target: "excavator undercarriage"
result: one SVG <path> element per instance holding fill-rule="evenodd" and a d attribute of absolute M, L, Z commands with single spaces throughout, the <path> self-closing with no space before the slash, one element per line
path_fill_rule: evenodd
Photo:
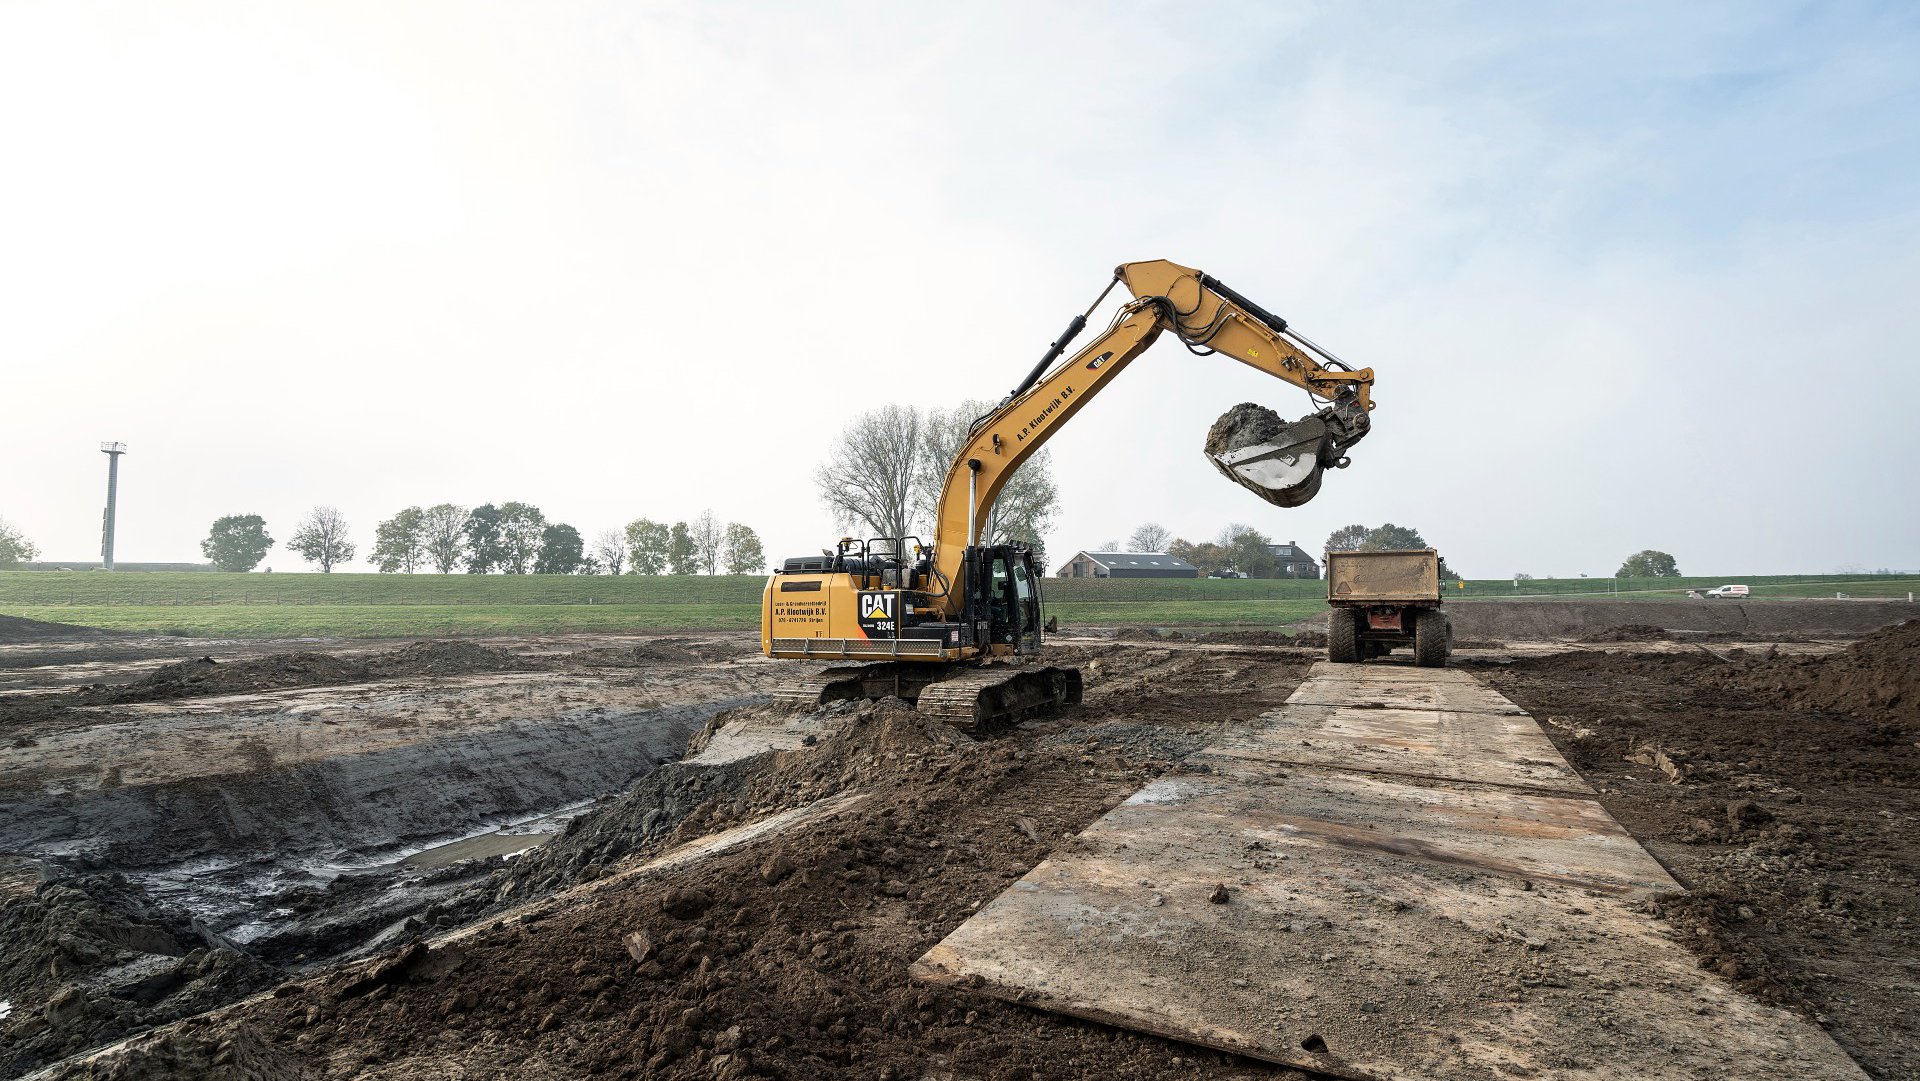
<path fill-rule="evenodd" d="M 842 701 L 895 697 L 913 703 L 918 710 L 970 733 L 984 732 L 1026 717 L 1046 713 L 1082 701 L 1082 676 L 1077 668 L 1002 662 L 982 665 L 884 662 L 829 668 L 812 677 L 779 685 L 772 693 L 776 704 L 804 712 Z"/>

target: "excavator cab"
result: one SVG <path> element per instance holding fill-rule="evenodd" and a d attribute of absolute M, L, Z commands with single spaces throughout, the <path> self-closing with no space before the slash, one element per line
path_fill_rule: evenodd
<path fill-rule="evenodd" d="M 1039 582 L 1031 550 L 1020 544 L 978 546 L 968 550 L 968 591 L 965 620 L 976 627 L 976 638 L 994 652 L 1010 652 L 1023 655 L 1037 653 L 1041 647 L 1042 621 Z"/>

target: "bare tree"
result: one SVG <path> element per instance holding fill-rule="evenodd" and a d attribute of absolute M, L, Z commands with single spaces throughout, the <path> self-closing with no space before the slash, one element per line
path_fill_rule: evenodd
<path fill-rule="evenodd" d="M 725 534 L 710 509 L 704 511 L 691 523 L 690 530 L 696 554 L 696 561 L 707 575 L 717 574 L 719 557 Z"/>
<path fill-rule="evenodd" d="M 310 563 L 318 564 L 323 573 L 330 573 L 334 565 L 353 559 L 356 548 L 347 538 L 348 524 L 338 509 L 328 506 L 317 506 L 300 525 L 287 546 Z"/>
<path fill-rule="evenodd" d="M 469 513 L 466 508 L 449 503 L 443 503 L 428 508 L 423 512 L 421 522 L 421 539 L 428 559 L 439 574 L 451 574 L 463 556 L 465 545 L 465 528 Z"/>
<path fill-rule="evenodd" d="M 1135 552 L 1166 552 L 1166 546 L 1173 538 L 1171 531 L 1157 523 L 1147 522 L 1138 527 L 1128 540 L 1129 550 Z"/>
<path fill-rule="evenodd" d="M 827 464 L 818 469 L 815 480 L 824 503 L 840 528 L 862 527 L 875 536 L 896 537 L 913 533 L 915 485 L 920 481 L 925 421 L 917 409 L 890 405 L 858 415 L 837 441 Z"/>
<path fill-rule="evenodd" d="M 623 531 L 612 529 L 605 529 L 597 535 L 593 551 L 593 557 L 598 568 L 606 574 L 617 576 L 622 572 L 627 553 L 627 542 Z"/>
<path fill-rule="evenodd" d="M 1027 459 L 1006 481 L 982 527 L 984 535 L 989 522 L 993 528 L 985 543 L 1021 542 L 1033 549 L 1038 563 L 1045 564 L 1044 536 L 1058 511 L 1059 495 L 1051 474 L 1051 453 L 1043 449 Z M 935 529 L 936 506 L 950 465 L 966 444 L 973 423 L 996 407 L 981 400 L 969 400 L 950 410 L 931 409 L 924 420 L 923 451 L 919 457 L 914 509 L 916 519 Z"/>

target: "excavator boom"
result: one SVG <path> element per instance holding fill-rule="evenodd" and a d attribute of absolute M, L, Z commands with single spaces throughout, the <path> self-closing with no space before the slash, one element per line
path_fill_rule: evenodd
<path fill-rule="evenodd" d="M 1280 506 L 1298 506 L 1317 493 L 1324 468 L 1345 466 L 1346 451 L 1370 430 L 1372 369 L 1352 370 L 1288 330 L 1288 324 L 1202 272 L 1163 260 L 1122 264 L 1113 277 L 1134 295 L 1104 331 L 1062 363 L 1053 363 L 1085 325 L 1086 315 L 1077 316 L 1025 380 L 995 410 L 980 419 L 949 468 L 936 509 L 935 560 L 949 580 L 959 571 L 966 550 L 978 544 L 987 512 L 1016 468 L 1164 332 L 1171 332 L 1195 353 L 1225 355 L 1304 389 L 1327 406 L 1300 421 L 1245 424 L 1209 443 L 1209 457 L 1223 474 Z"/>

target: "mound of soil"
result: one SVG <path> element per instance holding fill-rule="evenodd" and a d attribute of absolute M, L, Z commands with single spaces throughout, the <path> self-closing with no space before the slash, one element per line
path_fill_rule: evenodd
<path fill-rule="evenodd" d="M 101 1064 L 65 1070 L 55 1076 L 90 1081 L 262 1081 L 302 1081 L 319 1075 L 295 1057 L 273 1050 L 249 1027 L 240 1025 L 217 1034 L 169 1032 L 143 1038 L 119 1055 Z"/>
<path fill-rule="evenodd" d="M 663 638 L 645 642 L 633 648 L 632 655 L 638 661 L 688 662 L 701 659 L 701 653 L 688 638 Z"/>
<path fill-rule="evenodd" d="M 1115 635 L 1119 640 L 1156 642 L 1183 641 L 1231 645 L 1324 648 L 1326 643 L 1325 633 L 1309 630 L 1290 633 L 1273 630 L 1185 631 L 1175 628 L 1147 627 L 1123 628 Z"/>
<path fill-rule="evenodd" d="M 1770 707 L 1829 711 L 1872 721 L 1920 725 L 1920 621 L 1909 621 L 1859 639 L 1841 653 L 1809 658 L 1765 658 L 1753 663 L 1738 664 L 1713 674 L 1715 683 Z"/>
<path fill-rule="evenodd" d="M 815 747 L 795 752 L 778 752 L 717 768 L 674 763 L 663 766 L 592 815 L 573 820 L 561 837 L 514 862 L 495 900 L 534 898 L 581 879 L 591 880 L 625 856 L 694 838 L 719 827 L 718 822 L 742 821 L 806 800 L 821 798 L 858 782 L 865 767 L 944 753 L 971 740 L 943 722 L 924 716 L 896 698 L 877 701 L 841 702 L 824 710 L 833 733 Z M 727 711 L 710 720 L 707 729 L 767 711 L 763 709 Z"/>
<path fill-rule="evenodd" d="M 1664 628 L 1650 624 L 1630 623 L 1611 626 L 1581 637 L 1578 641 L 1590 643 L 1613 643 L 1670 640 L 1675 636 Z"/>
<path fill-rule="evenodd" d="M 13 1076 L 81 1050 L 228 1002 L 276 981 L 273 969 L 233 949 L 200 947 L 192 927 L 157 909 L 139 888 L 117 876 L 85 877 L 40 885 L 32 894 L 12 896 L 0 904 L 0 998 L 12 1002 L 15 1013 L 0 1027 L 0 1075 Z"/>
<path fill-rule="evenodd" d="M 369 667 L 359 661 L 328 653 L 293 652 L 222 663 L 209 656 L 167 664 L 128 685 L 92 692 L 91 697 L 98 702 L 138 702 L 361 681 L 370 677 Z"/>
<path fill-rule="evenodd" d="M 1783 635 L 1852 636 L 1871 632 L 1912 617 L 1914 607 L 1899 601 L 1750 600 L 1741 602 L 1717 601 L 1619 599 L 1509 600 L 1470 597 L 1445 605 L 1457 636 L 1515 641 L 1577 638 L 1626 625 L 1656 627 L 1671 632 L 1713 632 L 1729 638 L 1747 636 L 1781 641 Z M 1712 640 L 1689 633 L 1688 640 Z"/>
<path fill-rule="evenodd" d="M 119 633 L 96 628 L 41 621 L 11 616 L 0 615 L 0 642 L 27 642 L 50 638 L 97 637 L 113 635 Z"/>
<path fill-rule="evenodd" d="M 418 641 L 391 651 L 371 654 L 345 654 L 298 651 L 224 661 L 208 656 L 166 664 L 131 683 L 118 686 L 96 686 L 74 692 L 84 705 L 119 704 L 345 684 L 392 678 L 461 675 L 542 667 L 544 662 L 466 641 Z"/>
<path fill-rule="evenodd" d="M 1210 456 L 1261 444 L 1280 442 L 1290 426 L 1275 410 L 1253 403 L 1239 403 L 1221 415 L 1208 430 L 1204 448 Z"/>
<path fill-rule="evenodd" d="M 427 675 L 457 675 L 510 670 L 533 667 L 529 659 L 517 656 L 504 650 L 486 647 L 469 641 L 449 640 L 414 642 L 395 650 L 369 658 L 369 668 L 380 677 Z"/>

